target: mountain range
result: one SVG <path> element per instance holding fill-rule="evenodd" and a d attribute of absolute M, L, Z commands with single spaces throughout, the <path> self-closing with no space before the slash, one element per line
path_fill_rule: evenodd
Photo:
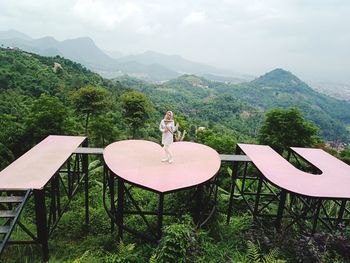
<path fill-rule="evenodd" d="M 113 81 L 107 80 L 76 63 L 61 57 L 46 57 L 26 52 L 14 50 L 7 48 L 1 48 L 0 79 L 0 91 L 18 90 L 18 88 L 35 96 L 45 93 L 62 96 L 67 96 L 72 90 L 89 84 L 93 85 L 110 87 L 118 87 L 118 93 L 130 89 L 140 90 L 149 96 L 159 112 L 171 109 L 179 115 L 194 121 L 197 125 L 214 128 L 216 133 L 231 135 L 238 139 L 243 135 L 255 139 L 265 112 L 274 108 L 286 108 L 295 107 L 301 110 L 307 119 L 314 122 L 321 130 L 321 136 L 328 141 L 350 142 L 350 103 L 343 100 L 338 100 L 317 92 L 290 72 L 282 69 L 275 69 L 251 81 L 236 84 L 214 81 L 191 74 L 186 74 L 162 83 L 152 83 L 124 75 Z M 61 70 L 56 73 L 55 68 L 56 63 L 61 66 Z M 62 81 L 66 81 L 66 85 L 62 85 Z M 250 141 L 246 138 L 241 141 Z"/>
<path fill-rule="evenodd" d="M 148 81 L 159 82 L 175 78 L 183 74 L 195 74 L 218 80 L 230 81 L 235 83 L 245 81 L 252 78 L 251 76 L 239 75 L 227 70 L 187 60 L 177 55 L 167 55 L 151 51 L 147 51 L 141 54 L 123 56 L 118 52 L 108 53 L 116 55 L 117 59 L 112 57 L 98 47 L 90 37 L 83 37 L 59 41 L 50 36 L 37 39 L 34 39 L 20 32 L 13 30 L 7 31 L 0 31 L 0 45 L 4 47 L 18 48 L 30 52 L 45 56 L 61 56 L 77 62 L 107 78 L 117 77 L 126 74 Z"/>
<path fill-rule="evenodd" d="M 304 82 L 290 72 L 282 69 L 275 69 L 251 81 L 237 84 L 230 84 L 213 81 L 193 75 L 184 75 L 161 84 L 151 84 L 128 77 L 123 77 L 116 79 L 121 83 L 145 93 L 158 105 L 167 105 L 184 115 L 200 120 L 209 119 L 212 123 L 223 122 L 229 124 L 231 129 L 237 128 L 237 132 L 242 132 L 242 127 L 247 127 L 245 133 L 254 137 L 256 130 L 248 128 L 258 127 L 265 111 L 275 108 L 285 108 L 296 107 L 302 111 L 306 119 L 313 122 L 320 127 L 320 135 L 327 140 L 332 141 L 350 142 L 350 103 L 324 95 L 314 90 Z M 241 121 L 247 122 L 243 126 Z"/>
<path fill-rule="evenodd" d="M 87 37 L 58 41 L 52 37 L 46 37 L 38 39 L 34 39 L 22 33 L 12 30 L 8 31 L 0 31 L 0 46 L 16 48 L 46 56 L 59 56 L 67 58 L 79 63 L 105 77 L 118 77 L 120 81 L 146 92 L 154 100 L 160 99 L 160 103 L 170 96 L 169 103 L 173 102 L 171 96 L 176 94 L 177 100 L 181 101 L 179 111 L 187 109 L 187 112 L 196 112 L 195 108 L 202 103 L 210 101 L 223 94 L 236 98 L 252 106 L 255 110 L 242 110 L 249 113 L 249 111 L 262 112 L 275 107 L 285 108 L 290 107 L 297 107 L 303 111 L 306 117 L 322 128 L 322 137 L 332 140 L 339 138 L 343 141 L 349 141 L 349 133 L 350 119 L 349 112 L 350 104 L 343 100 L 336 100 L 318 93 L 305 83 L 291 73 L 282 69 L 276 69 L 252 80 L 250 76 L 235 76 L 226 70 L 221 70 L 211 66 L 190 61 L 176 55 L 166 55 L 150 51 L 135 55 L 122 56 L 117 59 L 113 58 L 97 47 L 93 40 Z M 149 84 L 126 77 L 120 77 L 126 74 L 144 80 L 163 83 L 162 85 Z M 223 103 L 221 99 L 213 103 Z M 202 115 L 197 112 L 198 116 Z"/>

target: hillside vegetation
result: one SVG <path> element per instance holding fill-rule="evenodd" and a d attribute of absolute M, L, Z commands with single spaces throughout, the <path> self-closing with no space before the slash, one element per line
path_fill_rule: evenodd
<path fill-rule="evenodd" d="M 1 152 L 7 152 L 6 157 L 2 156 L 3 165 L 11 161 L 49 134 L 56 133 L 77 135 L 83 133 L 82 122 L 78 115 L 74 113 L 71 97 L 72 93 L 81 87 L 89 85 L 103 87 L 110 91 L 116 99 L 127 88 L 119 83 L 109 81 L 104 79 L 97 74 L 88 70 L 81 65 L 60 57 L 44 57 L 37 55 L 20 51 L 4 49 L 0 49 L 0 121 L 2 128 L 0 132 L 0 142 Z M 44 128 L 40 127 L 41 131 L 36 130 L 39 127 L 32 124 L 38 121 L 42 122 Z M 59 113 L 63 116 L 58 121 Z M 51 127 L 52 125 L 60 129 L 55 129 Z M 55 120 L 60 122 L 55 124 Z"/>
<path fill-rule="evenodd" d="M 314 92 L 289 73 L 282 70 L 274 71 L 252 82 L 237 85 L 214 82 L 192 75 L 186 75 L 159 85 L 150 84 L 133 78 L 125 77 L 112 81 L 104 79 L 81 65 L 60 57 L 44 57 L 18 50 L 0 49 L 0 169 L 5 167 L 49 134 L 88 135 L 90 147 L 104 147 L 114 141 L 131 138 L 139 138 L 160 142 L 158 125 L 166 110 L 173 110 L 181 131 L 188 131 L 184 139 L 207 144 L 221 153 L 233 154 L 237 142 L 258 142 L 258 134 L 265 135 L 269 129 L 265 128 L 259 133 L 260 127 L 270 127 L 271 122 L 264 123 L 264 112 L 273 107 L 288 107 L 299 101 L 305 116 L 322 124 L 322 116 L 333 122 L 329 130 L 320 129 L 324 138 L 344 140 L 349 138 L 343 124 L 349 123 L 348 106 Z M 218 176 L 219 193 L 217 199 L 217 209 L 205 226 L 198 230 L 191 219 L 195 208 L 192 189 L 167 195 L 165 205 L 183 214 L 181 218 L 167 217 L 164 222 L 163 236 L 159 243 L 146 242 L 126 233 L 122 241 L 118 239 L 116 233 L 110 233 L 110 220 L 103 207 L 102 182 L 103 164 L 100 158 L 90 156 L 89 174 L 90 214 L 90 227 L 84 226 L 84 193 L 78 194 L 61 219 L 49 242 L 51 262 L 257 262 L 348 262 L 349 233 L 345 231 L 332 233 L 323 231 L 310 238 L 305 236 L 296 228 L 287 233 L 276 232 L 269 219 L 261 224 L 256 223 L 248 212 L 243 199 L 238 196 L 234 201 L 238 204 L 230 223 L 226 225 L 226 216 L 232 171 L 227 163 L 223 165 Z M 1 259 L 5 262 L 40 262 L 40 250 L 38 245 L 8 246 Z M 267 117 L 282 116 L 284 126 L 292 119 L 303 128 L 307 127 L 313 139 L 307 145 L 316 143 L 318 128 L 303 119 L 303 114 L 295 108 L 286 111 L 273 109 Z M 133 186 L 129 191 L 146 212 L 157 209 L 158 195 Z M 21 215 L 21 222 L 33 229 L 34 205 L 31 199 Z M 125 217 L 125 222 L 137 229 L 146 228 L 135 215 Z M 28 237 L 17 227 L 12 236 L 21 239 Z M 339 156 L 349 163 L 350 152 L 347 147 Z M 157 218 L 149 216 L 150 228 L 154 227 Z M 280 141 L 286 147 L 288 142 Z"/>
<path fill-rule="evenodd" d="M 119 82 L 146 93 L 156 104 L 163 108 L 170 107 L 183 115 L 195 120 L 205 126 L 209 127 L 220 125 L 237 132 L 254 138 L 263 118 L 264 112 L 274 108 L 284 108 L 295 107 L 301 110 L 307 119 L 313 122 L 320 127 L 320 134 L 326 141 L 345 142 L 350 142 L 350 133 L 347 127 L 350 123 L 350 103 L 332 98 L 315 91 L 291 73 L 281 69 L 276 69 L 250 82 L 238 84 L 229 84 L 211 81 L 192 75 L 184 75 L 160 85 L 151 84 L 127 77 L 117 78 Z"/>

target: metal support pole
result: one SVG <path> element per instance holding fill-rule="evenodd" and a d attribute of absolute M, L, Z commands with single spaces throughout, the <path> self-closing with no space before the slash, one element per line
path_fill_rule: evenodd
<path fill-rule="evenodd" d="M 195 216 L 194 220 L 196 225 L 198 226 L 200 225 L 201 213 L 201 204 L 203 193 L 203 185 L 199 185 L 197 186 L 196 197 L 196 203 Z"/>
<path fill-rule="evenodd" d="M 339 225 L 343 219 L 344 214 L 346 206 L 346 202 L 348 201 L 344 200 L 341 202 L 340 209 L 338 215 L 337 225 Z"/>
<path fill-rule="evenodd" d="M 55 174 L 54 177 L 51 182 L 51 205 L 51 209 L 50 213 L 52 214 L 52 219 L 53 225 L 56 222 L 57 218 L 57 196 L 56 192 L 57 186 L 57 179 L 56 181 L 57 174 Z"/>
<path fill-rule="evenodd" d="M 69 157 L 67 164 L 67 176 L 68 192 L 68 198 L 71 198 L 72 192 L 72 186 L 71 186 L 72 184 L 71 179 L 72 181 L 71 164 L 71 159 L 73 158 Z"/>
<path fill-rule="evenodd" d="M 244 192 L 246 179 L 247 170 L 248 166 L 248 162 L 245 162 L 244 167 L 242 182 L 241 190 L 242 194 L 246 193 Z"/>
<path fill-rule="evenodd" d="M 259 180 L 258 185 L 256 196 L 254 208 L 253 215 L 253 216 L 255 220 L 258 215 L 258 211 L 260 199 L 260 195 L 262 186 L 263 179 L 261 174 L 257 175 L 259 176 Z"/>
<path fill-rule="evenodd" d="M 88 167 L 88 154 L 83 154 L 82 159 L 82 170 L 85 177 L 84 183 L 85 195 L 85 223 L 88 227 L 89 223 L 89 186 Z M 83 147 L 88 147 L 88 139 L 84 139 L 86 140 L 83 143 Z"/>
<path fill-rule="evenodd" d="M 117 217 L 118 227 L 118 231 L 120 239 L 122 239 L 123 235 L 123 225 L 124 207 L 124 180 L 120 178 L 118 178 L 118 202 L 117 213 L 118 219 Z"/>
<path fill-rule="evenodd" d="M 283 216 L 283 212 L 285 207 L 286 197 L 286 192 L 285 190 L 281 190 L 280 197 L 280 199 L 277 214 L 276 227 L 279 231 L 281 228 L 281 223 Z"/>
<path fill-rule="evenodd" d="M 57 205 L 57 211 L 59 218 L 60 216 L 62 211 L 61 208 L 60 190 L 60 174 L 58 173 L 56 177 L 53 179 L 56 180 L 56 184 L 55 182 L 56 187 L 56 191 Z"/>
<path fill-rule="evenodd" d="M 320 210 L 322 204 L 322 200 L 320 199 L 315 202 L 317 202 L 316 205 L 316 211 L 314 211 L 313 218 L 312 233 L 313 234 L 314 234 L 316 230 L 317 224 L 318 219 Z"/>
<path fill-rule="evenodd" d="M 164 200 L 164 195 L 165 194 L 161 193 L 159 195 L 158 213 L 158 221 L 157 238 L 160 239 L 161 239 L 162 235 L 163 219 Z"/>
<path fill-rule="evenodd" d="M 292 152 L 291 151 L 293 150 L 289 149 L 288 148 L 287 161 L 290 161 L 291 154 Z"/>
<path fill-rule="evenodd" d="M 44 262 L 48 262 L 49 258 L 48 237 L 47 217 L 46 216 L 45 194 L 44 189 L 40 190 L 35 190 L 33 191 L 35 203 L 36 224 L 38 241 L 41 244 L 42 248 L 42 254 L 43 260 Z"/>
<path fill-rule="evenodd" d="M 229 224 L 231 215 L 232 214 L 232 210 L 234 194 L 235 185 L 235 181 L 238 176 L 238 172 L 239 162 L 237 161 L 233 163 L 233 170 L 231 178 L 231 186 L 229 204 L 227 214 L 227 222 L 225 223 Z M 241 152 L 241 150 L 237 144 L 236 149 L 236 155 L 239 155 Z"/>
<path fill-rule="evenodd" d="M 109 188 L 110 196 L 110 206 L 112 216 L 111 221 L 111 232 L 114 232 L 114 227 L 117 219 L 115 203 L 114 201 L 115 197 L 114 177 L 114 176 L 109 170 L 105 163 L 104 165 L 104 171 L 107 178 Z"/>
<path fill-rule="evenodd" d="M 214 204 L 215 208 L 217 204 L 218 190 L 218 182 L 217 177 L 216 175 L 213 183 L 215 188 L 214 191 L 215 189 L 214 198 Z"/>

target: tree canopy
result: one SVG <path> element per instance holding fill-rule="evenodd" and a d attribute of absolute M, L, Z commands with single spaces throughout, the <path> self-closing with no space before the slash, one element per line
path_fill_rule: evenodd
<path fill-rule="evenodd" d="M 105 89 L 101 87 L 87 86 L 79 89 L 72 94 L 72 100 L 76 111 L 81 114 L 85 116 L 85 134 L 88 135 L 88 129 L 89 119 L 91 115 L 97 115 L 101 113 L 111 105 L 111 99 L 110 101 L 111 94 Z"/>
<path fill-rule="evenodd" d="M 274 109 L 266 113 L 264 122 L 261 127 L 258 135 L 258 139 L 260 143 L 269 145 L 277 151 L 281 153 L 288 148 L 292 146 L 301 147 L 307 147 L 311 146 L 321 139 L 317 136 L 319 129 L 317 126 L 312 123 L 305 120 L 303 116 L 302 112 L 295 108 L 285 109 Z"/>
<path fill-rule="evenodd" d="M 34 143 L 43 139 L 47 136 L 51 134 L 67 134 L 66 126 L 68 114 L 67 110 L 63 104 L 55 97 L 51 97 L 47 95 L 43 94 L 38 98 L 34 101 L 30 112 L 26 121 L 28 139 L 29 139 Z"/>
<path fill-rule="evenodd" d="M 144 94 L 140 92 L 136 91 L 130 91 L 132 92 L 127 92 L 123 94 L 120 98 L 120 105 L 122 109 L 123 116 L 128 125 L 133 139 L 136 137 L 138 131 L 146 125 L 146 121 L 149 119 L 154 111 L 154 107 L 152 103 L 148 97 Z"/>

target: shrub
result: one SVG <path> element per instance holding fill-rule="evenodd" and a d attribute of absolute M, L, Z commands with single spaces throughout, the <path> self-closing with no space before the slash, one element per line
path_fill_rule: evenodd
<path fill-rule="evenodd" d="M 164 229 L 163 235 L 155 252 L 151 257 L 150 262 L 194 262 L 199 253 L 199 249 L 198 234 L 189 219 L 187 222 L 173 224 L 166 227 Z"/>

